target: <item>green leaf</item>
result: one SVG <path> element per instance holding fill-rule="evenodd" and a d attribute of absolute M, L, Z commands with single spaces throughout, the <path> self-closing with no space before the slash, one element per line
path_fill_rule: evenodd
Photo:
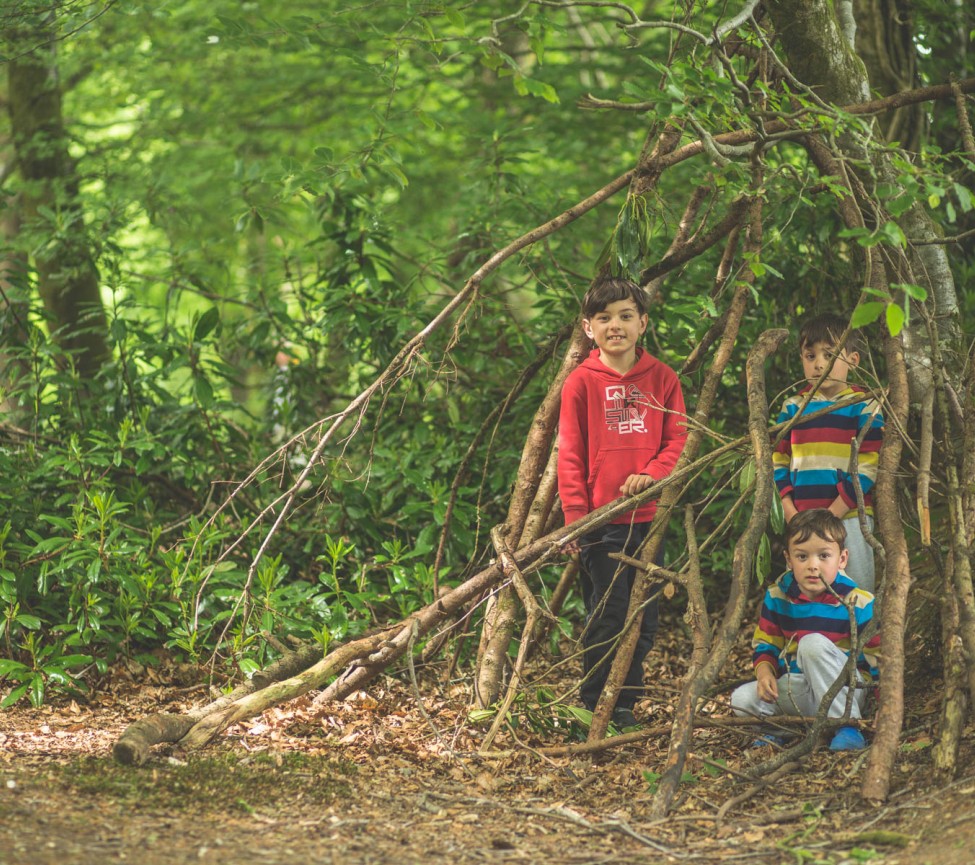
<path fill-rule="evenodd" d="M 22 663 L 11 659 L 4 659 L 0 658 L 0 678 L 11 676 L 11 674 L 19 674 L 12 677 L 19 681 L 22 674 L 28 672 L 29 668 Z"/>
<path fill-rule="evenodd" d="M 75 654 L 71 655 L 64 655 L 57 658 L 57 662 L 60 667 L 65 668 L 80 666 L 92 663 L 92 656 L 88 654 Z"/>
<path fill-rule="evenodd" d="M 891 336 L 897 336 L 903 328 L 906 320 L 906 315 L 904 309 L 898 305 L 892 303 L 887 306 L 886 313 L 886 323 Z"/>
<path fill-rule="evenodd" d="M 881 228 L 881 232 L 888 243 L 903 248 L 907 246 L 907 240 L 905 234 L 897 223 L 888 220 Z"/>
<path fill-rule="evenodd" d="M 892 290 L 902 290 L 908 297 L 922 302 L 926 300 L 928 295 L 927 291 L 924 287 L 916 285 L 896 283 L 890 286 Z"/>
<path fill-rule="evenodd" d="M 202 340 L 213 331 L 219 322 L 219 311 L 216 307 L 212 307 L 201 315 L 195 326 L 193 337 L 194 341 L 198 342 Z"/>
<path fill-rule="evenodd" d="M 963 213 L 967 213 L 971 211 L 973 207 L 973 197 L 971 191 L 966 187 L 958 183 L 954 183 L 953 188 Z"/>
<path fill-rule="evenodd" d="M 39 630 L 42 624 L 40 618 L 32 615 L 24 614 L 20 614 L 15 617 L 15 619 L 20 625 L 29 630 Z"/>
<path fill-rule="evenodd" d="M 557 91 L 550 85 L 536 79 L 516 76 L 515 81 L 516 90 L 522 95 L 530 95 L 540 97 L 549 103 L 558 104 L 560 100 Z"/>
<path fill-rule="evenodd" d="M 742 468 L 739 478 L 739 489 L 740 493 L 745 494 L 751 488 L 755 481 L 756 475 L 756 464 L 754 458 L 749 458 Z"/>
<path fill-rule="evenodd" d="M 246 678 L 250 679 L 254 674 L 260 671 L 261 667 L 257 662 L 249 658 L 242 658 L 238 664 L 239 668 Z"/>
<path fill-rule="evenodd" d="M 194 388 L 197 400 L 202 408 L 209 408 L 213 406 L 214 402 L 214 394 L 213 389 L 208 380 L 201 375 L 194 379 Z"/>
<path fill-rule="evenodd" d="M 27 692 L 30 685 L 27 683 L 16 688 L 7 695 L 0 703 L 0 708 L 7 708 L 18 702 Z"/>
<path fill-rule="evenodd" d="M 764 584 L 771 571 L 771 545 L 767 534 L 763 533 L 756 555 L 755 566 L 755 572 L 757 580 L 760 585 Z"/>
<path fill-rule="evenodd" d="M 32 706 L 36 708 L 40 707 L 44 703 L 45 689 L 45 681 L 43 676 L 39 674 L 32 677 L 30 683 L 30 692 L 29 696 Z"/>
<path fill-rule="evenodd" d="M 784 533 L 785 527 L 784 511 L 781 498 L 776 489 L 773 493 L 770 521 L 771 527 L 776 536 L 780 536 Z"/>
<path fill-rule="evenodd" d="M 466 21 L 463 15 L 458 11 L 449 7 L 449 5 L 444 8 L 444 15 L 451 24 L 463 32 L 466 27 Z"/>
<path fill-rule="evenodd" d="M 883 312 L 887 304 L 880 302 L 868 302 L 859 305 L 854 311 L 851 320 L 852 327 L 859 328 L 871 323 L 878 319 Z"/>

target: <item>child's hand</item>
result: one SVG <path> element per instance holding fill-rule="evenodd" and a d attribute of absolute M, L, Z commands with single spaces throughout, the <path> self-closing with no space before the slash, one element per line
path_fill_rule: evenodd
<path fill-rule="evenodd" d="M 571 556 L 579 553 L 581 550 L 580 544 L 578 539 L 566 543 L 561 547 L 561 551 L 564 555 Z"/>
<path fill-rule="evenodd" d="M 620 487 L 621 493 L 625 496 L 631 496 L 643 491 L 649 487 L 654 483 L 654 479 L 650 476 L 645 474 L 631 474 Z"/>
<path fill-rule="evenodd" d="M 773 703 L 777 702 L 778 696 L 778 680 L 776 675 L 770 664 L 763 663 L 758 666 L 756 672 L 757 688 L 758 698 L 766 702 Z"/>
<path fill-rule="evenodd" d="M 782 500 L 783 512 L 786 524 L 787 524 L 798 514 L 798 510 L 791 495 L 786 495 Z"/>

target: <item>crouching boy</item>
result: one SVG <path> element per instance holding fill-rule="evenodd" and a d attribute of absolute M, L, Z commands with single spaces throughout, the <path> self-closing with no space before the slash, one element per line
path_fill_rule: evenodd
<path fill-rule="evenodd" d="M 752 642 L 755 681 L 739 687 L 732 693 L 731 706 L 738 716 L 764 717 L 775 715 L 815 716 L 824 695 L 836 680 L 849 674 L 843 671 L 853 647 L 849 609 L 854 611 L 857 633 L 861 635 L 873 617 L 874 595 L 860 588 L 843 572 L 848 561 L 844 522 L 824 507 L 800 512 L 787 524 L 785 560 L 790 569 L 767 589 Z M 861 683 L 878 675 L 879 634 L 871 636 L 857 659 L 857 680 Z M 863 736 L 855 726 L 842 726 L 835 732 L 829 748 L 836 751 L 857 750 L 867 747 Z M 851 690 L 845 684 L 827 710 L 830 718 L 842 718 Z M 861 719 L 866 700 L 866 689 L 856 688 L 852 695 L 849 718 Z"/>

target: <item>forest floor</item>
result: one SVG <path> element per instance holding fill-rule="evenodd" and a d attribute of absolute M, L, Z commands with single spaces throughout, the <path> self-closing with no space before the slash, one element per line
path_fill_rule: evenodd
<path fill-rule="evenodd" d="M 407 675 L 390 674 L 343 703 L 318 706 L 307 696 L 231 728 L 207 749 L 189 754 L 162 745 L 142 767 L 123 767 L 113 762 L 110 748 L 128 724 L 155 711 L 185 711 L 204 700 L 205 692 L 186 688 L 186 671 L 168 664 L 120 667 L 88 699 L 0 712 L 0 865 L 102 865 L 113 862 L 177 865 L 181 863 L 340 863 L 348 865 L 379 863 L 680 863 L 881 863 L 885 865 L 972 865 L 975 855 L 975 728 L 967 729 L 955 781 L 937 780 L 931 767 L 932 735 L 937 719 L 938 699 L 911 705 L 887 803 L 874 808 L 858 798 L 866 754 L 835 754 L 821 747 L 776 783 L 747 781 L 748 773 L 772 748 L 749 749 L 752 733 L 717 726 L 698 729 L 677 804 L 665 822 L 650 819 L 652 793 L 669 744 L 666 732 L 685 649 L 679 637 L 662 633 L 648 663 L 649 698 L 638 706 L 638 715 L 650 716 L 648 734 L 593 755 L 550 756 L 540 750 L 573 742 L 579 732 L 534 706 L 515 728 L 501 733 L 489 753 L 477 754 L 486 729 L 469 723 L 466 683 L 438 689 L 422 671 L 418 690 Z M 708 707 L 717 718 L 729 716 L 725 696 Z M 572 688 L 571 662 L 561 685 Z M 733 664 L 741 673 L 744 653 Z"/>

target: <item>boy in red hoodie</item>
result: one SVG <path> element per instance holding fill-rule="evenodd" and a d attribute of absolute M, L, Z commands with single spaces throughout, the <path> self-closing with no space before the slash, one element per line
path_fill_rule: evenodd
<path fill-rule="evenodd" d="M 560 417 L 558 467 L 559 490 L 566 526 L 619 497 L 637 494 L 672 472 L 686 440 L 684 399 L 676 373 L 638 346 L 648 323 L 644 293 L 638 285 L 628 279 L 616 278 L 601 280 L 590 289 L 583 301 L 583 328 L 597 348 L 570 374 L 563 387 Z M 587 617 L 583 638 L 585 675 L 581 688 L 582 703 L 592 711 L 606 682 L 618 639 L 626 619 L 635 570 L 610 557 L 613 552 L 634 556 L 645 538 L 656 511 L 656 501 L 650 501 L 566 546 L 566 553 L 580 552 Z M 632 710 L 643 689 L 643 661 L 653 644 L 657 623 L 656 601 L 646 606 L 636 651 L 613 714 L 614 724 L 621 728 L 637 724 Z"/>

